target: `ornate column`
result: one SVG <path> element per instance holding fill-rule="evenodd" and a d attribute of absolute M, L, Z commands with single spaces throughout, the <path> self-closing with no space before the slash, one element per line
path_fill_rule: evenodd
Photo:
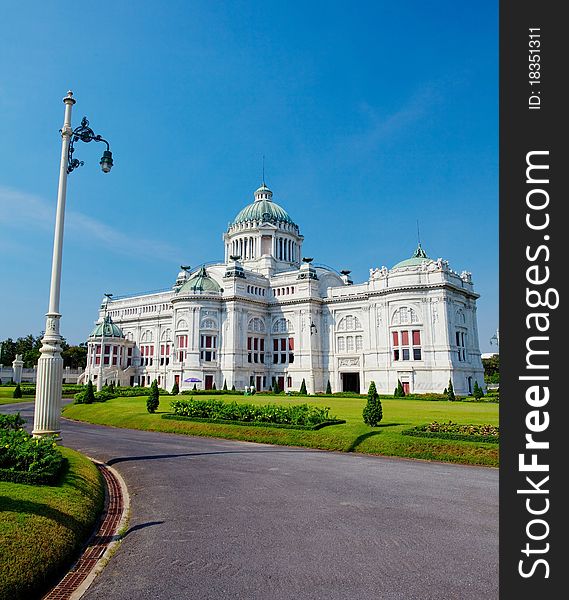
<path fill-rule="evenodd" d="M 24 363 L 22 359 L 22 354 L 17 354 L 15 359 L 12 364 L 13 370 L 13 380 L 15 384 L 21 383 L 22 379 L 22 371 Z"/>

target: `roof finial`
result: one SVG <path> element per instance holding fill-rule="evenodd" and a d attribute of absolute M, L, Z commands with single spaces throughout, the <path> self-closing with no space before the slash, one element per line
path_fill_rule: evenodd
<path fill-rule="evenodd" d="M 417 230 L 418 246 L 421 247 L 420 232 L 419 225 L 419 221 L 417 218 Z"/>
<path fill-rule="evenodd" d="M 265 156 L 263 153 L 262 158 L 262 185 L 265 186 Z"/>

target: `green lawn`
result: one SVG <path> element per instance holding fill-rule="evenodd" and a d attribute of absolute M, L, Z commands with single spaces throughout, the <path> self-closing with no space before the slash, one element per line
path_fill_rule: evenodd
<path fill-rule="evenodd" d="M 0 405 L 12 403 L 25 402 L 34 401 L 34 396 L 23 396 L 22 398 L 18 399 L 13 398 L 12 396 L 15 386 L 2 386 L 0 389 Z"/>
<path fill-rule="evenodd" d="M 215 396 L 226 401 L 251 402 L 262 404 L 273 402 L 281 404 L 304 403 L 331 407 L 331 415 L 346 420 L 346 424 L 329 426 L 317 431 L 311 431 L 166 420 L 161 418 L 160 413 L 169 412 L 170 397 L 161 395 L 159 411 L 153 416 L 146 411 L 146 397 L 124 398 L 115 398 L 104 403 L 69 405 L 64 408 L 64 417 L 110 426 L 232 439 L 265 443 L 309 447 L 336 451 L 357 452 L 490 466 L 498 466 L 498 445 L 493 443 L 482 443 L 412 437 L 401 435 L 401 430 L 435 420 L 448 421 L 464 424 L 498 424 L 498 404 L 486 403 L 441 402 L 399 399 L 382 399 L 384 417 L 379 427 L 372 428 L 363 424 L 362 415 L 365 399 L 349 398 L 335 398 L 268 396 L 258 394 L 252 397 L 234 396 Z M 199 399 L 208 398 L 200 394 Z M 183 399 L 191 396 L 177 396 Z"/>
<path fill-rule="evenodd" d="M 0 482 L 0 600 L 14 600 L 41 597 L 48 587 L 54 583 L 54 577 L 62 574 L 71 564 L 80 548 L 90 533 L 103 507 L 104 491 L 102 477 L 94 464 L 81 454 L 66 448 L 60 449 L 69 462 L 69 468 L 58 486 L 37 486 L 4 482 Z"/>

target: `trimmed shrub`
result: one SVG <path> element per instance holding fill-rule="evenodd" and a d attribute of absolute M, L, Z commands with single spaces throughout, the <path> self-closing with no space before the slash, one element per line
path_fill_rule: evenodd
<path fill-rule="evenodd" d="M 272 390 L 274 394 L 279 394 L 281 390 L 280 389 L 276 378 L 273 378 Z"/>
<path fill-rule="evenodd" d="M 152 383 L 150 389 L 150 393 L 147 399 L 146 405 L 148 413 L 155 413 L 158 408 L 159 404 L 159 393 L 157 380 L 155 379 Z"/>
<path fill-rule="evenodd" d="M 400 398 L 405 397 L 405 393 L 401 382 L 399 379 L 397 387 L 394 392 L 394 397 L 396 397 Z"/>
<path fill-rule="evenodd" d="M 366 405 L 363 410 L 363 417 L 364 423 L 375 428 L 382 419 L 382 405 L 377 392 L 376 386 L 374 381 L 371 380 L 368 392 Z"/>
<path fill-rule="evenodd" d="M 211 389 L 214 390 L 218 389 L 216 387 L 216 386 L 215 382 L 213 382 L 212 387 Z"/>
<path fill-rule="evenodd" d="M 34 438 L 23 429 L 15 427 L 8 429 L 0 429 L 0 480 L 38 485 L 43 484 L 51 484 L 56 481 L 64 465 L 65 461 L 58 449 L 53 437 Z"/>
<path fill-rule="evenodd" d="M 231 391 L 235 392 L 236 390 L 234 383 L 231 388 Z"/>
<path fill-rule="evenodd" d="M 326 388 L 326 392 L 324 392 L 328 395 L 331 395 L 332 393 L 331 385 L 329 380 L 328 380 Z"/>
<path fill-rule="evenodd" d="M 88 381 L 87 389 L 85 393 L 84 403 L 89 404 L 93 403 L 95 401 L 95 397 L 94 393 L 93 384 L 91 380 Z"/>
<path fill-rule="evenodd" d="M 223 390 L 223 391 L 227 391 L 228 389 L 227 387 L 227 383 L 225 379 L 224 378 Z"/>
<path fill-rule="evenodd" d="M 448 387 L 447 396 L 448 401 L 455 401 L 456 399 L 456 395 L 455 397 L 452 381 L 453 380 L 449 379 L 449 383 Z"/>
<path fill-rule="evenodd" d="M 306 385 L 304 377 L 301 384 L 300 390 L 299 390 L 301 395 L 307 395 L 307 392 Z"/>
<path fill-rule="evenodd" d="M 17 399 L 22 398 L 22 392 L 21 387 L 19 383 L 17 383 L 12 395 L 13 398 Z"/>
<path fill-rule="evenodd" d="M 473 396 L 478 400 L 480 400 L 483 396 L 484 398 L 484 393 L 483 389 L 479 386 L 477 381 L 475 381 L 474 384 L 473 392 Z"/>
<path fill-rule="evenodd" d="M 180 393 L 179 386 L 177 382 L 175 382 L 173 386 L 171 391 L 171 395 L 177 395 Z"/>

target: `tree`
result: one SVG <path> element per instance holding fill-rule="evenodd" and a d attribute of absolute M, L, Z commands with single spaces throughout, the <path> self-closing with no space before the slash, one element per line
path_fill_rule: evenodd
<path fill-rule="evenodd" d="M 156 379 L 152 382 L 150 390 L 150 394 L 147 399 L 147 409 L 149 413 L 155 413 L 158 408 L 159 404 L 159 393 L 157 380 Z"/>
<path fill-rule="evenodd" d="M 396 390 L 395 388 L 394 397 L 405 397 L 405 392 L 402 384 L 400 380 L 398 380 L 398 384 Z"/>
<path fill-rule="evenodd" d="M 14 399 L 15 398 L 22 398 L 22 393 L 20 385 L 20 383 L 17 383 L 12 395 Z"/>
<path fill-rule="evenodd" d="M 473 391 L 473 396 L 478 400 L 480 400 L 483 396 L 484 398 L 484 392 L 481 386 L 479 386 L 478 382 L 475 380 Z"/>
<path fill-rule="evenodd" d="M 85 368 L 87 359 L 87 343 L 80 343 L 82 344 L 69 346 L 62 351 L 62 356 L 64 363 L 64 367 L 79 368 Z"/>
<path fill-rule="evenodd" d="M 223 389 L 225 391 L 229 390 L 228 389 L 226 380 L 224 378 L 224 382 L 222 390 Z"/>
<path fill-rule="evenodd" d="M 366 405 L 363 411 L 363 417 L 364 423 L 375 428 L 382 419 L 382 405 L 377 392 L 376 386 L 374 381 L 371 380 L 368 392 Z"/>
<path fill-rule="evenodd" d="M 278 394 L 280 393 L 280 389 L 278 385 L 277 379 L 273 377 L 273 382 L 272 389 L 273 393 Z"/>
<path fill-rule="evenodd" d="M 453 380 L 449 379 L 449 383 L 448 387 L 447 396 L 448 401 L 455 401 L 456 399 L 456 395 L 455 397 L 452 381 Z"/>
<path fill-rule="evenodd" d="M 305 379 L 303 378 L 300 389 L 300 394 L 303 395 L 307 395 L 307 391 L 306 386 Z"/>
<path fill-rule="evenodd" d="M 171 391 L 171 395 L 178 395 L 179 393 L 179 386 L 177 381 L 175 381 Z"/>
<path fill-rule="evenodd" d="M 329 380 L 328 380 L 326 388 L 326 394 L 327 394 L 331 395 L 332 393 L 331 385 Z"/>
<path fill-rule="evenodd" d="M 84 401 L 85 404 L 90 404 L 94 402 L 95 400 L 95 396 L 93 386 L 91 379 L 89 379 L 85 396 Z"/>

